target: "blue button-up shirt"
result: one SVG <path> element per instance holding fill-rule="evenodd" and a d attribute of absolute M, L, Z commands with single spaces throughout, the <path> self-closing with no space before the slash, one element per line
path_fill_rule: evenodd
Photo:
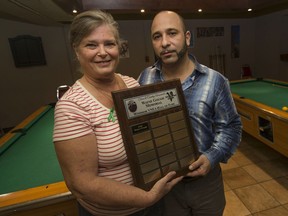
<path fill-rule="evenodd" d="M 189 55 L 190 59 L 195 63 L 195 69 L 187 79 L 182 83 L 182 87 L 185 97 L 189 115 L 193 129 L 195 140 L 200 153 L 206 155 L 210 162 L 212 169 L 217 163 L 222 162 L 226 163 L 235 151 L 241 140 L 242 130 L 242 126 L 240 118 L 238 114 L 231 94 L 229 82 L 223 75 L 212 69 L 198 63 L 193 55 Z M 161 71 L 161 62 L 157 61 L 154 65 L 147 68 L 141 73 L 138 79 L 139 85 L 144 85 L 164 81 L 163 75 Z"/>

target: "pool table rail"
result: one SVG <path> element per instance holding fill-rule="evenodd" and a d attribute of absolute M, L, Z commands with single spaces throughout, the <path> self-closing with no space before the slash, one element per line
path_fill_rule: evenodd
<path fill-rule="evenodd" d="M 77 215 L 77 203 L 75 198 L 67 187 L 63 179 L 60 178 L 56 175 L 55 181 L 51 180 L 47 183 L 34 184 L 30 182 L 31 186 L 27 188 L 24 183 L 26 177 L 20 175 L 17 181 L 23 183 L 22 189 L 19 189 L 19 185 L 15 187 L 11 184 L 5 184 L 6 181 L 11 181 L 10 177 L 3 175 L 1 180 L 5 181 L 0 188 L 1 189 L 0 198 L 0 216 L 8 215 L 23 216 L 37 215 L 41 216 L 60 215 Z M 5 158 L 3 161 L 7 162 L 7 158 L 6 155 L 10 153 L 16 142 L 24 143 L 25 142 L 20 142 L 22 138 L 29 136 L 29 130 L 34 126 L 43 124 L 43 118 L 47 124 L 47 117 L 51 118 L 54 107 L 50 105 L 47 105 L 39 108 L 18 125 L 2 137 L 0 139 L 0 155 L 2 159 Z M 12 167 L 13 169 L 3 166 L 0 168 L 12 170 L 17 175 L 17 163 L 16 168 Z M 52 134 L 50 124 L 49 126 L 48 133 L 44 129 L 44 134 Z M 8 190 L 7 185 L 12 185 Z M 60 172 L 55 170 L 54 174 Z M 17 155 L 13 158 L 19 158 Z M 40 157 L 41 160 L 46 157 Z M 49 120 L 49 125 L 52 121 Z M 51 160 L 49 164 L 53 163 Z M 29 146 L 28 142 L 26 147 Z M 13 151 L 14 153 L 18 151 Z M 38 176 L 40 179 L 40 174 Z"/>
<path fill-rule="evenodd" d="M 66 186 L 65 182 L 57 182 L 59 183 L 54 183 L 46 185 L 36 187 L 23 190 L 0 195 L 0 215 L 4 215 L 4 213 L 12 212 L 16 211 L 20 211 L 33 208 L 36 206 L 41 206 L 41 203 L 45 203 L 45 205 L 65 200 L 75 199 L 71 193 Z"/>
<path fill-rule="evenodd" d="M 0 138 L 0 154 L 6 150 L 10 145 L 10 143 L 13 143 L 15 139 L 16 139 L 22 135 L 23 134 L 19 133 L 14 131 L 23 131 L 32 124 L 33 124 L 36 119 L 39 118 L 39 115 L 42 115 L 52 107 L 49 106 L 43 106 L 41 107 L 27 117 L 20 123 L 15 127 L 9 131 L 4 135 Z"/>
<path fill-rule="evenodd" d="M 272 114 L 273 115 L 277 118 L 288 122 L 288 112 L 277 109 L 266 105 L 249 99 L 247 98 L 243 98 L 240 96 L 234 93 L 232 93 L 235 102 L 236 101 L 248 105 L 256 109 L 258 109 L 266 113 Z M 247 104 L 248 103 L 250 104 Z"/>
<path fill-rule="evenodd" d="M 243 130 L 256 138 L 265 144 L 269 146 L 282 154 L 288 158 L 288 112 L 280 110 L 248 98 L 242 97 L 232 91 L 232 95 L 238 112 L 241 117 L 242 124 L 243 126 Z M 280 83 L 285 83 L 288 87 L 288 83 L 276 81 L 274 82 Z M 246 80 L 241 81 L 239 82 L 245 82 Z M 274 81 L 273 79 L 269 81 Z"/>

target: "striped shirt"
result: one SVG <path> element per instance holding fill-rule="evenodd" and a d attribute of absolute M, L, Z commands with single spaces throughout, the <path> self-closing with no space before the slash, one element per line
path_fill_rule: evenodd
<path fill-rule="evenodd" d="M 54 117 L 55 121 L 54 127 L 53 142 L 62 141 L 81 137 L 92 133 L 95 134 L 97 140 L 98 154 L 98 175 L 116 180 L 126 184 L 133 184 L 133 181 L 129 164 L 128 165 L 127 157 L 123 142 L 121 133 L 116 114 L 115 115 L 116 122 L 108 121 L 108 116 L 110 113 L 110 109 L 101 104 L 97 99 L 91 95 L 79 81 L 76 81 L 74 85 L 66 92 L 56 104 Z M 135 209 L 119 208 L 115 209 L 93 205 L 86 203 L 82 200 L 78 201 L 96 215 L 125 215 L 130 214 L 136 211 Z M 139 86 L 136 80 L 130 77 L 117 74 L 122 78 L 128 88 Z"/>

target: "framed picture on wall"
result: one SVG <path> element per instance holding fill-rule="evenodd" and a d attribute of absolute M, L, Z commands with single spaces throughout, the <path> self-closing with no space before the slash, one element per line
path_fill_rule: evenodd
<path fill-rule="evenodd" d="M 128 40 L 123 40 L 123 38 L 120 42 L 120 58 L 129 58 L 129 49 Z"/>
<path fill-rule="evenodd" d="M 231 28 L 231 58 L 239 58 L 240 56 L 240 26 L 238 25 L 232 25 Z"/>
<path fill-rule="evenodd" d="M 41 65 L 46 65 L 46 61 L 43 48 L 42 43 L 41 37 L 36 37 L 28 35 L 20 35 L 13 38 L 8 38 L 12 54 L 14 61 L 16 67 L 25 67 Z"/>
<path fill-rule="evenodd" d="M 224 36 L 224 27 L 197 27 L 197 38 L 206 37 L 213 37 Z"/>

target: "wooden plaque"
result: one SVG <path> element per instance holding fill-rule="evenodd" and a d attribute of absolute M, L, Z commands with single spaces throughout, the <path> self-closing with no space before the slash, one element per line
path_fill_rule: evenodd
<path fill-rule="evenodd" d="M 156 182 L 170 171 L 175 170 L 178 176 L 183 175 L 187 173 L 189 164 L 197 158 L 199 154 L 192 131 L 180 80 L 173 80 L 112 92 L 115 108 L 128 158 L 131 168 L 135 186 L 147 190 L 149 190 Z"/>

